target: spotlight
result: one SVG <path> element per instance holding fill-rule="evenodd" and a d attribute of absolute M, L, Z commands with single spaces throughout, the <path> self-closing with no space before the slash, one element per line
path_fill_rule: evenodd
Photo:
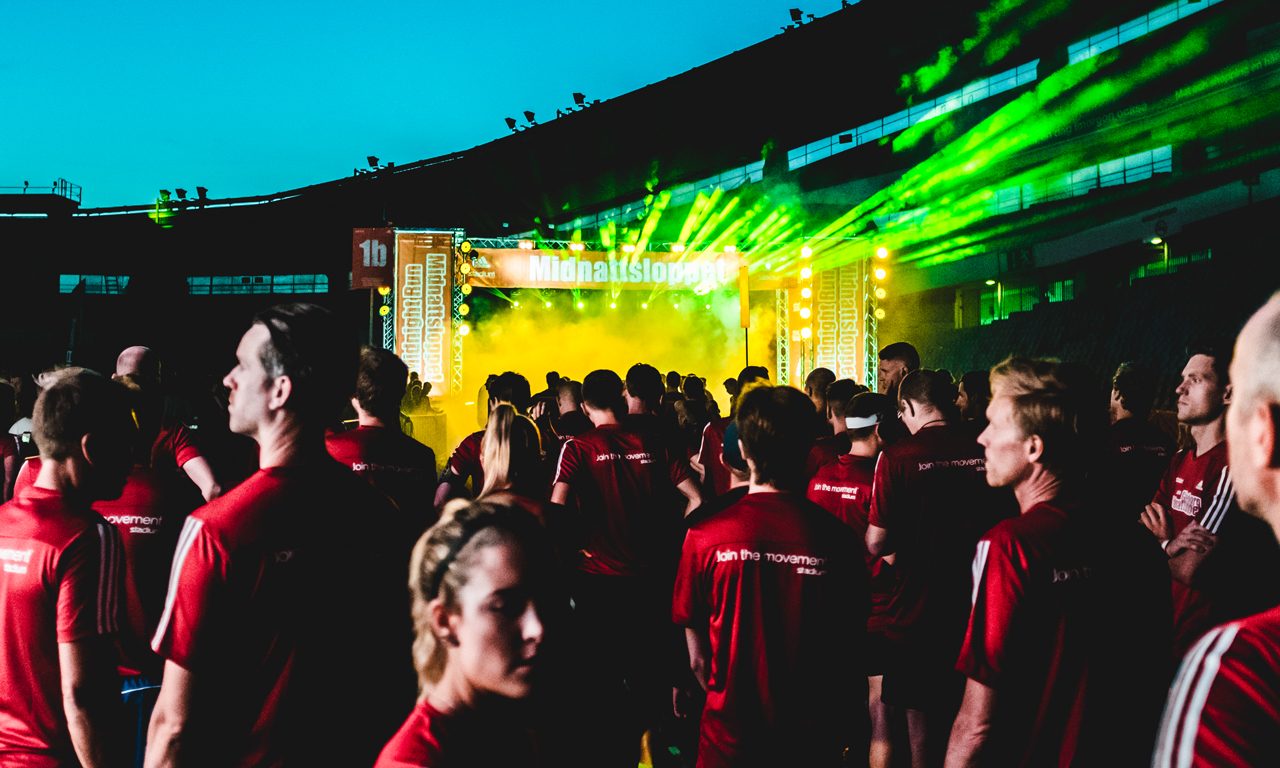
<path fill-rule="evenodd" d="M 518 240 L 518 248 L 524 250 L 534 250 L 534 244 L 532 240 L 524 239 Z"/>
<path fill-rule="evenodd" d="M 385 297 L 391 293 L 391 286 L 379 286 L 377 290 L 379 295 Z"/>
<path fill-rule="evenodd" d="M 675 310 L 679 310 L 680 306 L 679 303 L 675 303 L 674 302 L 673 307 Z"/>
<path fill-rule="evenodd" d="M 876 319 L 881 320 L 886 317 L 886 311 L 882 308 L 877 308 L 874 313 Z"/>
<path fill-rule="evenodd" d="M 812 290 L 808 287 L 804 287 L 801 291 L 801 297 L 805 299 L 810 299 L 812 296 Z"/>
<path fill-rule="evenodd" d="M 646 303 L 642 303 L 641 307 L 646 310 L 650 307 L 649 306 L 647 302 Z"/>
<path fill-rule="evenodd" d="M 545 308 L 550 309 L 552 306 L 552 302 L 550 301 L 546 301 L 545 304 Z"/>
<path fill-rule="evenodd" d="M 460 251 L 465 254 L 469 253 L 472 249 L 472 245 L 469 240 L 465 240 L 461 242 L 459 247 Z"/>
<path fill-rule="evenodd" d="M 886 279 L 887 275 L 887 271 L 881 267 L 877 267 L 873 273 L 876 280 L 882 281 Z"/>
<path fill-rule="evenodd" d="M 470 274 L 472 270 L 472 266 L 469 261 L 463 261 L 460 266 L 459 270 L 461 274 L 466 275 Z"/>
<path fill-rule="evenodd" d="M 577 309 L 581 310 L 585 308 L 585 303 L 581 301 L 578 301 L 576 305 Z"/>
<path fill-rule="evenodd" d="M 585 250 L 585 245 L 580 242 L 573 242 L 568 245 L 569 251 L 580 252 Z"/>
<path fill-rule="evenodd" d="M 804 246 L 801 250 L 801 257 L 807 259 L 812 256 L 812 249 L 808 246 Z"/>
<path fill-rule="evenodd" d="M 790 17 L 793 23 L 798 24 L 802 23 L 803 17 L 803 13 L 801 9 L 797 8 L 791 8 L 789 11 Z"/>
<path fill-rule="evenodd" d="M 1148 244 L 1159 246 L 1165 241 L 1159 236 L 1153 236 L 1147 240 Z"/>
<path fill-rule="evenodd" d="M 709 310 L 711 309 L 711 305 L 710 304 L 706 304 L 705 307 L 705 309 Z"/>
<path fill-rule="evenodd" d="M 609 306 L 611 310 L 612 309 L 616 309 L 617 305 L 616 306 L 616 302 L 611 302 Z"/>
<path fill-rule="evenodd" d="M 809 319 L 811 315 L 811 311 L 808 307 L 804 307 L 800 309 L 799 315 L 803 319 Z"/>
<path fill-rule="evenodd" d="M 812 270 L 808 267 L 803 267 L 800 272 L 800 278 L 803 280 L 808 280 L 812 278 Z"/>
<path fill-rule="evenodd" d="M 993 279 L 989 279 L 985 280 L 985 285 L 988 286 L 992 286 L 996 285 L 997 281 Z"/>
<path fill-rule="evenodd" d="M 519 301 L 517 300 L 516 300 L 512 302 L 513 307 L 518 308 L 521 306 Z"/>
<path fill-rule="evenodd" d="M 531 126 L 537 124 L 535 118 L 535 112 L 528 110 L 524 110 L 523 114 L 527 122 Z"/>
<path fill-rule="evenodd" d="M 470 314 L 470 306 L 464 303 L 464 304 L 459 305 L 458 310 L 459 315 L 464 317 Z"/>
<path fill-rule="evenodd" d="M 802 328 L 800 332 L 802 338 L 807 339 L 811 338 L 812 334 L 812 328 L 805 326 L 807 327 Z"/>
<path fill-rule="evenodd" d="M 171 195 L 170 191 L 166 189 L 160 189 L 159 194 L 162 202 L 166 202 L 170 201 Z"/>
<path fill-rule="evenodd" d="M 577 107 L 581 108 L 586 106 L 586 98 L 584 94 L 579 92 L 574 92 L 572 95 L 574 102 Z"/>
<path fill-rule="evenodd" d="M 875 253 L 876 257 L 880 259 L 887 259 L 889 254 L 888 249 L 884 247 L 878 247 Z"/>
<path fill-rule="evenodd" d="M 629 254 L 634 253 L 636 249 L 635 245 L 631 244 L 624 244 L 622 247 L 622 251 Z"/>
<path fill-rule="evenodd" d="M 471 284 L 466 283 L 461 286 L 460 291 L 465 296 L 469 295 L 473 292 L 473 288 Z"/>
<path fill-rule="evenodd" d="M 674 253 L 683 253 L 687 247 L 685 245 L 678 243 L 670 245 L 670 251 Z"/>
<path fill-rule="evenodd" d="M 186 199 L 187 195 L 187 190 L 183 188 L 175 188 L 175 193 L 179 199 Z"/>
<path fill-rule="evenodd" d="M 206 187 L 200 186 L 196 187 L 197 196 L 198 200 L 203 201 L 207 200 L 208 190 Z"/>
<path fill-rule="evenodd" d="M 390 314 L 391 309 L 390 305 L 385 304 L 380 306 L 378 311 L 380 316 L 384 317 Z"/>
<path fill-rule="evenodd" d="M 379 158 L 371 155 L 366 157 L 367 162 L 370 168 L 377 169 L 379 162 Z"/>
<path fill-rule="evenodd" d="M 467 336 L 471 331 L 469 324 L 465 323 L 461 323 L 458 328 L 458 332 L 460 336 Z"/>
<path fill-rule="evenodd" d="M 877 287 L 874 292 L 875 297 L 881 300 L 885 299 L 887 295 L 887 291 L 882 287 Z"/>
<path fill-rule="evenodd" d="M 728 245 L 724 247 L 724 252 L 727 254 L 732 254 L 737 252 L 736 246 L 732 245 Z"/>
<path fill-rule="evenodd" d="M 518 131 L 517 122 L 514 118 L 506 117 L 504 119 L 508 128 L 514 133 Z"/>

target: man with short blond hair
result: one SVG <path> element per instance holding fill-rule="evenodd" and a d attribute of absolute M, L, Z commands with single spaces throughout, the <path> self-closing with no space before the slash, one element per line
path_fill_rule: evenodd
<path fill-rule="evenodd" d="M 1054 362 L 1010 357 L 991 371 L 993 398 L 986 412 L 990 422 L 978 440 L 984 449 L 988 484 L 1013 489 L 1021 515 L 998 523 L 977 542 L 973 564 L 972 609 L 956 668 L 967 677 L 964 698 L 951 732 L 945 765 L 1137 765 L 1145 762 L 1155 724 L 1154 712 L 1163 689 L 1165 667 L 1158 651 L 1167 640 L 1169 598 L 1163 564 L 1136 524 L 1100 535 L 1096 491 L 1089 487 L 1085 473 L 1102 435 L 1089 435 L 1091 397 Z"/>

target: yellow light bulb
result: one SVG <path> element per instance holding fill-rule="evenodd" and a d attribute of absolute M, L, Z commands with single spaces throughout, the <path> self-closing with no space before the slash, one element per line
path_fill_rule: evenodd
<path fill-rule="evenodd" d="M 801 291 L 802 298 L 806 299 L 810 299 L 812 295 L 812 290 L 808 287 L 804 287 Z"/>

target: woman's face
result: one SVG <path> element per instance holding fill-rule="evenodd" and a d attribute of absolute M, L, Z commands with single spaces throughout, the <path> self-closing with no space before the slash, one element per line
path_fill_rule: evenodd
<path fill-rule="evenodd" d="M 459 664 L 462 679 L 477 693 L 491 693 L 514 699 L 526 697 L 531 693 L 533 675 L 540 660 L 538 655 L 544 632 L 540 607 L 536 604 L 525 557 L 519 548 L 507 542 L 483 547 L 475 553 L 468 582 L 457 593 L 458 608 L 448 618 L 458 644 L 451 649 L 450 664 Z"/>

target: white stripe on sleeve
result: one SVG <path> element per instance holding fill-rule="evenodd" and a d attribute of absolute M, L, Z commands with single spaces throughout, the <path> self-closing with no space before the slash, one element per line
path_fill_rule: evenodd
<path fill-rule="evenodd" d="M 158 652 L 158 647 L 167 629 L 171 616 L 180 582 L 180 576 L 184 562 L 198 533 L 202 529 L 203 522 L 195 517 L 188 517 L 181 532 L 171 568 L 171 577 L 163 611 L 151 643 L 152 649 Z"/>
<path fill-rule="evenodd" d="M 1216 533 L 1224 520 L 1228 509 L 1234 499 L 1234 485 L 1230 476 L 1229 467 L 1224 467 L 1222 471 L 1212 500 L 1206 512 L 1202 517 L 1201 525 L 1211 532 Z"/>
<path fill-rule="evenodd" d="M 111 524 L 103 522 L 96 525 L 99 541 L 99 574 L 96 607 L 96 625 L 99 635 L 117 632 L 117 618 L 118 600 L 117 591 L 118 572 L 120 558 L 118 533 Z"/>
<path fill-rule="evenodd" d="M 1177 677 L 1171 688 L 1152 764 L 1158 768 L 1172 768 L 1192 765 L 1195 741 L 1199 728 L 1199 722 L 1213 682 L 1219 669 L 1222 656 L 1232 643 L 1238 631 L 1238 624 L 1232 624 L 1215 628 L 1202 637 L 1188 652 Z"/>
<path fill-rule="evenodd" d="M 989 553 L 990 541 L 983 539 L 978 542 L 976 546 L 975 556 L 972 565 L 972 587 L 971 606 L 976 605 L 976 599 L 978 595 L 979 588 Z"/>
<path fill-rule="evenodd" d="M 574 442 L 574 437 L 569 437 L 562 446 L 560 454 L 557 460 L 555 476 L 554 475 L 553 485 L 558 482 L 562 482 L 561 477 L 562 465 L 565 452 L 570 443 Z"/>

